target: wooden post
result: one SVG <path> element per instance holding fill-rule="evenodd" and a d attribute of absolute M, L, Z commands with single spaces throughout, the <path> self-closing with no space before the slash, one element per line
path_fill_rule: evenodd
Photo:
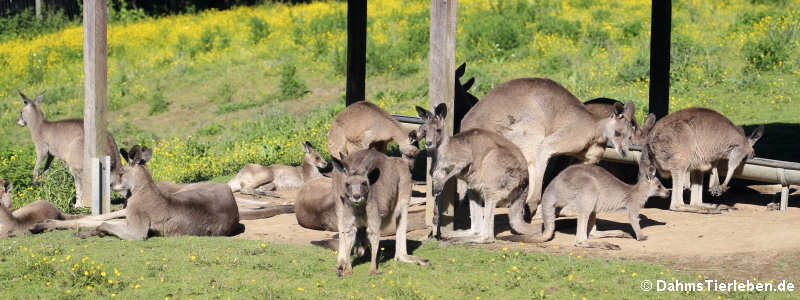
<path fill-rule="evenodd" d="M 84 126 L 84 171 L 82 175 L 83 186 L 81 196 L 75 206 L 86 207 L 93 198 L 100 198 L 104 191 L 109 189 L 109 182 L 102 182 L 98 167 L 99 163 L 97 159 L 105 156 L 105 147 L 106 141 L 105 134 L 107 126 L 105 116 L 107 101 L 107 64 L 106 57 L 107 53 L 106 36 L 107 4 L 106 0 L 84 0 L 84 71 L 85 75 Z M 102 184 L 94 183 L 93 178 Z M 97 184 L 98 188 L 91 188 Z M 99 208 L 92 211 L 99 212 Z M 103 199 L 104 203 L 109 201 Z M 96 173 L 91 170 L 98 170 Z"/>
<path fill-rule="evenodd" d="M 346 105 L 365 100 L 366 41 L 367 17 L 367 0 L 348 0 L 347 21 L 347 33 L 348 37 L 347 50 L 346 97 Z"/>
<path fill-rule="evenodd" d="M 454 106 L 453 99 L 454 95 L 455 49 L 456 27 L 457 0 L 431 0 L 430 35 L 430 44 L 429 61 L 430 65 L 429 80 L 429 108 L 432 112 L 438 104 L 443 103 L 447 105 L 448 111 L 445 123 L 447 134 L 453 135 L 453 126 Z M 455 179 L 446 184 L 440 199 L 432 199 L 432 186 L 428 180 L 426 208 L 426 223 L 433 226 L 432 234 L 437 237 L 441 230 L 449 231 L 453 229 L 454 201 L 456 197 L 456 190 Z M 430 174 L 431 159 L 428 158 L 428 170 L 425 174 Z M 448 219 L 443 215 L 435 216 L 435 214 L 443 213 L 446 208 Z"/>
<path fill-rule="evenodd" d="M 42 18 L 41 14 L 42 8 L 42 0 L 35 0 L 35 14 L 38 20 L 41 20 Z"/>
<path fill-rule="evenodd" d="M 655 114 L 658 119 L 667 115 L 669 111 L 669 84 L 670 50 L 671 14 L 671 0 L 652 0 L 651 40 L 650 43 L 650 71 L 649 94 L 649 111 Z"/>

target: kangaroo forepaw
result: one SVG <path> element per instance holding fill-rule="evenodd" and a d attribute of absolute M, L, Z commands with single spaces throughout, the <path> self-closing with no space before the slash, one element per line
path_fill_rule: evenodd
<path fill-rule="evenodd" d="M 337 275 L 337 276 L 341 277 L 347 275 L 351 275 L 352 273 L 352 267 L 350 266 L 340 265 L 336 267 Z"/>
<path fill-rule="evenodd" d="M 728 188 L 727 186 L 718 185 L 709 188 L 709 191 L 711 195 L 717 197 L 722 195 Z"/>

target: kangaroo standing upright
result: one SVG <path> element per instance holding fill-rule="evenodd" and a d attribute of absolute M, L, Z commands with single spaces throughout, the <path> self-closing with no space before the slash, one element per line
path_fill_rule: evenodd
<path fill-rule="evenodd" d="M 11 208 L 13 202 L 11 198 L 11 189 L 9 184 L 0 179 L 3 184 L 0 187 L 0 238 L 19 236 L 30 233 L 30 229 L 36 224 L 48 220 L 64 220 L 78 218 L 75 216 L 65 214 L 49 202 L 42 200 L 38 200 L 18 209 L 12 213 Z"/>
<path fill-rule="evenodd" d="M 528 190 L 528 174 L 525 164 L 525 158 L 516 146 L 496 133 L 481 129 L 471 129 L 463 131 L 451 137 L 444 133 L 444 121 L 447 111 L 446 104 L 439 104 L 435 109 L 435 114 L 417 106 L 418 113 L 425 123 L 420 127 L 418 136 L 425 138 L 426 148 L 432 153 L 433 159 L 431 170 L 434 196 L 440 194 L 445 182 L 455 176 L 467 183 L 467 195 L 469 199 L 471 226 L 469 230 L 457 231 L 446 237 L 450 240 L 479 243 L 488 243 L 495 241 L 494 226 L 494 208 L 499 205 L 508 205 L 510 209 L 509 216 L 512 229 L 521 234 L 531 234 L 539 229 L 524 221 L 525 203 Z"/>
<path fill-rule="evenodd" d="M 633 130 L 632 123 L 635 108 L 633 102 L 628 102 L 624 106 L 615 105 L 615 114 L 603 117 L 594 115 L 573 95 L 562 86 L 552 80 L 541 78 L 522 78 L 509 81 L 488 92 L 467 114 L 461 124 L 462 130 L 480 128 L 500 134 L 519 148 L 527 160 L 529 179 L 529 190 L 527 202 L 531 210 L 535 210 L 541 199 L 542 183 L 548 161 L 553 155 L 565 154 L 575 156 L 589 163 L 594 163 L 600 158 L 605 149 L 606 142 L 610 140 L 616 150 L 622 157 L 627 152 Z"/>
<path fill-rule="evenodd" d="M 54 156 L 65 161 L 74 179 L 78 203 L 83 203 L 81 197 L 82 193 L 83 155 L 84 132 L 82 119 L 70 119 L 50 122 L 46 119 L 40 107 L 44 94 L 39 94 L 33 101 L 19 91 L 25 105 L 20 113 L 17 124 L 21 126 L 28 126 L 34 143 L 37 157 L 33 172 L 33 184 L 37 183 L 39 179 L 39 167 L 44 160 L 43 173 L 48 169 Z M 111 165 L 110 169 L 112 178 L 117 178 L 121 168 L 120 155 L 113 137 L 109 133 L 105 133 L 106 142 L 105 153 L 110 156 Z"/>
<path fill-rule="evenodd" d="M 256 187 L 267 191 L 299 188 L 306 181 L 323 176 L 318 169 L 327 168 L 327 163 L 307 140 L 302 145 L 304 156 L 301 166 L 293 166 L 277 165 L 264 166 L 256 164 L 249 164 L 242 168 L 233 179 L 232 178 L 228 183 L 233 193 L 240 191 L 245 194 L 257 194 Z"/>
<path fill-rule="evenodd" d="M 753 146 L 763 134 L 764 126 L 759 126 L 748 138 L 745 134 L 743 128 L 736 126 L 729 120 L 717 112 L 706 108 L 688 108 L 673 113 L 659 120 L 647 136 L 646 146 L 643 150 L 642 159 L 647 164 L 654 163 L 661 174 L 671 176 L 673 184 L 670 205 L 671 210 L 706 213 L 718 213 L 722 211 L 717 207 L 704 205 L 699 195 L 693 195 L 688 208 L 683 201 L 683 191 L 691 185 L 700 185 L 698 192 L 702 192 L 703 173 L 712 170 L 708 189 L 714 195 L 720 195 L 725 191 L 734 171 L 745 159 L 754 157 Z M 727 160 L 727 173 L 723 183 L 719 184 L 718 166 Z"/>

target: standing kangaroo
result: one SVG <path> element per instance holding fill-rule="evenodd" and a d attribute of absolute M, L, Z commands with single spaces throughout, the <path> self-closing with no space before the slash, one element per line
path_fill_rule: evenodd
<path fill-rule="evenodd" d="M 726 189 L 735 169 L 745 160 L 754 156 L 753 146 L 763 134 L 763 125 L 758 127 L 749 137 L 745 136 L 744 130 L 717 112 L 706 108 L 688 108 L 673 113 L 659 120 L 647 136 L 646 146 L 642 154 L 642 159 L 647 165 L 654 163 L 661 174 L 665 176 L 671 176 L 673 184 L 670 205 L 671 210 L 706 213 L 721 213 L 721 208 L 703 204 L 699 195 L 694 194 L 688 207 L 683 203 L 683 191 L 691 185 L 703 185 L 703 173 L 712 170 L 708 190 L 715 196 L 721 195 Z M 719 185 L 718 167 L 727 159 L 727 173 L 723 183 Z"/>
<path fill-rule="evenodd" d="M 641 232 L 639 215 L 639 211 L 650 197 L 667 197 L 669 193 L 655 176 L 656 169 L 650 166 L 645 174 L 640 168 L 638 182 L 633 185 L 626 184 L 600 166 L 587 164 L 578 164 L 569 167 L 560 173 L 556 177 L 546 188 L 542 200 L 542 215 L 544 228 L 540 236 L 521 236 L 510 238 L 515 241 L 534 242 L 543 242 L 551 239 L 554 233 L 556 216 L 560 214 L 569 215 L 578 215 L 575 247 L 600 248 L 611 250 L 620 250 L 619 246 L 605 242 L 590 242 L 588 238 L 623 237 L 632 237 L 628 234 L 619 230 L 599 231 L 596 227 L 596 214 L 624 209 L 626 210 L 637 240 L 644 241 L 647 237 Z"/>
<path fill-rule="evenodd" d="M 407 254 L 406 240 L 408 216 L 408 207 L 411 196 L 411 175 L 405 159 L 390 157 L 373 149 L 366 149 L 349 155 L 339 154 L 343 159 L 331 158 L 335 169 L 333 177 L 333 189 L 335 193 L 335 200 L 339 239 L 339 248 L 336 269 L 339 276 L 352 274 L 350 254 L 356 241 L 358 228 L 365 228 L 371 251 L 370 274 L 377 274 L 377 254 L 381 229 L 386 227 L 390 223 L 396 223 L 396 234 L 395 259 L 402 262 L 428 266 L 428 260 Z"/>
<path fill-rule="evenodd" d="M 28 125 L 34 144 L 37 157 L 33 172 L 33 184 L 39 183 L 39 166 L 44 160 L 43 173 L 48 169 L 54 156 L 65 161 L 74 179 L 78 203 L 83 203 L 81 198 L 82 192 L 83 153 L 84 132 L 82 119 L 71 119 L 56 121 L 50 121 L 46 120 L 40 106 L 44 93 L 38 95 L 33 101 L 21 92 L 19 92 L 25 105 L 20 113 L 17 124 L 23 127 Z M 111 157 L 111 178 L 118 178 L 120 170 L 120 155 L 113 137 L 109 133 L 105 133 L 106 143 L 105 153 Z"/>
<path fill-rule="evenodd" d="M 615 106 L 614 114 L 605 117 L 593 115 L 579 100 L 562 86 L 552 80 L 540 78 L 522 78 L 509 81 L 493 89 L 468 112 L 461 124 L 462 130 L 475 129 L 479 128 L 498 133 L 519 147 L 527 161 L 529 180 L 529 193 L 526 201 L 533 213 L 541 199 L 543 177 L 550 157 L 561 154 L 566 154 L 578 157 L 588 163 L 593 163 L 599 160 L 603 152 L 607 141 L 611 141 L 615 149 L 621 156 L 625 156 L 629 146 L 632 133 L 632 122 L 635 109 L 633 102 Z"/>
<path fill-rule="evenodd" d="M 440 194 L 446 181 L 455 176 L 467 183 L 467 195 L 469 199 L 471 226 L 469 230 L 456 231 L 446 238 L 455 241 L 479 243 L 489 243 L 495 241 L 494 226 L 494 208 L 499 205 L 508 205 L 510 209 L 509 216 L 512 229 L 521 234 L 531 234 L 540 230 L 524 221 L 525 203 L 528 190 L 528 174 L 525 164 L 525 158 L 517 147 L 509 141 L 496 133 L 480 129 L 465 130 L 451 137 L 443 133 L 447 111 L 446 104 L 439 104 L 432 113 L 419 106 L 415 107 L 419 115 L 425 123 L 420 127 L 418 136 L 425 138 L 426 148 L 432 153 L 433 159 L 431 170 L 434 196 Z"/>
<path fill-rule="evenodd" d="M 239 222 L 239 216 L 237 206 L 230 188 L 226 184 L 208 182 L 192 184 L 193 188 L 169 194 L 161 191 L 153 180 L 151 175 L 145 166 L 152 156 L 152 149 L 135 145 L 128 151 L 120 150 L 128 164 L 122 168 L 121 176 L 112 189 L 119 191 L 128 190 L 132 194 L 127 203 L 125 223 L 103 223 L 92 230 L 80 232 L 81 237 L 109 234 L 114 235 L 124 240 L 145 240 L 149 232 L 163 236 L 191 235 L 206 236 L 225 236 L 234 234 L 242 230 L 242 226 Z"/>
<path fill-rule="evenodd" d="M 64 214 L 57 208 L 49 202 L 40 200 L 31 203 L 17 210 L 12 213 L 10 209 L 13 203 L 11 196 L 11 190 L 10 185 L 0 179 L 1 184 L 0 187 L 0 213 L 0 238 L 19 236 L 30 233 L 30 229 L 36 224 L 49 219 L 56 220 L 60 220 L 73 219 L 78 217 L 73 215 Z"/>
<path fill-rule="evenodd" d="M 376 105 L 366 101 L 360 101 L 346 107 L 344 110 L 340 111 L 332 122 L 328 137 L 328 150 L 332 157 L 342 154 L 346 156 L 364 149 L 373 148 L 385 154 L 388 143 L 393 140 L 399 145 L 399 149 L 409 165 L 413 164 L 413 160 L 419 152 L 416 131 L 408 131 L 388 113 Z"/>
<path fill-rule="evenodd" d="M 307 140 L 301 145 L 305 154 L 301 166 L 295 166 L 277 165 L 264 166 L 256 164 L 249 164 L 240 170 L 235 177 L 228 182 L 232 192 L 236 192 L 240 191 L 245 194 L 257 194 L 256 188 L 267 191 L 299 188 L 305 181 L 322 176 L 318 169 L 322 169 L 327 167 L 327 163 Z"/>

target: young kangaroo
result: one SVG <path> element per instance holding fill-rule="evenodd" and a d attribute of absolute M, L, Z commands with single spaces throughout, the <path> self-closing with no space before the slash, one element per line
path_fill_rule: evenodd
<path fill-rule="evenodd" d="M 342 154 L 346 156 L 367 148 L 374 148 L 381 152 L 386 153 L 386 148 L 389 142 L 393 140 L 398 144 L 401 152 L 409 165 L 413 164 L 413 160 L 419 152 L 418 141 L 415 131 L 408 131 L 388 113 L 376 105 L 366 101 L 360 101 L 348 106 L 338 114 L 332 122 L 328 137 L 328 150 L 332 157 Z"/>
<path fill-rule="evenodd" d="M 670 209 L 689 212 L 716 213 L 722 212 L 720 208 L 703 204 L 699 195 L 693 196 L 688 207 L 683 203 L 683 191 L 691 185 L 702 185 L 703 173 L 711 170 L 709 189 L 713 195 L 720 195 L 725 191 L 734 171 L 745 160 L 754 156 L 753 146 L 763 134 L 763 125 L 758 127 L 749 137 L 745 136 L 744 130 L 717 112 L 706 108 L 688 108 L 673 113 L 659 120 L 647 136 L 646 146 L 642 154 L 642 160 L 648 164 L 654 163 L 661 174 L 671 176 L 673 184 Z M 724 182 L 720 186 L 717 168 L 727 160 L 727 172 Z"/>
<path fill-rule="evenodd" d="M 299 188 L 305 181 L 322 176 L 318 169 L 323 169 L 327 167 L 327 163 L 307 140 L 301 145 L 305 153 L 302 164 L 299 166 L 276 165 L 264 166 L 256 164 L 249 164 L 240 170 L 235 177 L 228 182 L 232 192 L 236 192 L 240 191 L 245 194 L 257 194 L 256 188 L 267 191 Z"/>
<path fill-rule="evenodd" d="M 617 100 L 608 98 L 596 98 L 591 100 L 584 102 L 584 106 L 593 114 L 599 117 L 604 117 L 612 115 L 616 113 L 618 107 L 623 106 L 623 103 Z M 655 123 L 656 119 L 655 115 L 651 113 L 647 115 L 641 128 L 634 118 L 631 119 L 632 122 L 633 132 L 631 136 L 631 143 L 634 145 L 643 145 L 645 141 L 647 134 Z"/>
<path fill-rule="evenodd" d="M 93 230 L 80 232 L 80 237 L 110 234 L 125 240 L 145 240 L 149 232 L 163 236 L 189 235 L 210 236 L 222 236 L 235 234 L 242 229 L 239 219 L 237 206 L 230 188 L 224 184 L 207 182 L 192 184 L 193 188 L 170 194 L 162 192 L 157 186 L 145 165 L 152 156 L 152 150 L 136 145 L 128 151 L 120 150 L 128 164 L 122 168 L 121 177 L 113 187 L 116 191 L 129 190 L 132 194 L 127 203 L 125 223 L 102 223 Z"/>
<path fill-rule="evenodd" d="M 641 232 L 639 215 L 639 211 L 650 197 L 667 197 L 669 193 L 655 176 L 655 168 L 649 167 L 646 173 L 640 170 L 638 181 L 635 185 L 629 185 L 616 178 L 601 166 L 586 164 L 578 164 L 569 167 L 560 173 L 556 177 L 546 188 L 542 200 L 542 214 L 544 229 L 539 237 L 534 235 L 513 237 L 512 240 L 530 242 L 543 242 L 552 238 L 555 230 L 555 219 L 558 214 L 577 215 L 576 247 L 601 248 L 611 250 L 620 250 L 619 246 L 605 242 L 590 242 L 588 238 L 623 237 L 632 237 L 628 234 L 619 230 L 599 231 L 596 227 L 596 214 L 624 209 L 626 210 L 637 240 L 641 241 L 646 240 L 646 236 Z"/>
<path fill-rule="evenodd" d="M 436 196 L 441 192 L 446 181 L 455 176 L 467 183 L 467 195 L 469 199 L 471 226 L 469 230 L 457 231 L 446 237 L 451 240 L 478 243 L 489 243 L 495 241 L 494 226 L 494 208 L 499 205 L 508 205 L 510 209 L 509 216 L 512 229 L 521 234 L 531 234 L 540 230 L 524 221 L 525 203 L 528 190 L 528 174 L 525 164 L 525 158 L 516 146 L 498 134 L 480 129 L 465 130 L 451 137 L 443 133 L 447 109 L 445 104 L 439 104 L 432 113 L 417 105 L 416 110 L 425 123 L 420 127 L 418 136 L 425 138 L 426 148 L 432 153 L 433 159 L 431 170 L 433 192 Z"/>
<path fill-rule="evenodd" d="M 343 159 L 331 158 L 334 166 L 333 182 L 339 238 L 339 247 L 336 271 L 339 276 L 352 274 L 350 254 L 356 241 L 358 228 L 366 228 L 367 237 L 370 243 L 371 255 L 370 274 L 377 274 L 377 254 L 381 229 L 392 223 L 397 223 L 395 259 L 403 262 L 421 265 L 429 265 L 427 260 L 407 254 L 406 239 L 408 216 L 408 207 L 411 196 L 411 175 L 405 159 L 390 157 L 373 149 L 366 149 L 349 155 L 339 154 Z"/>
<path fill-rule="evenodd" d="M 36 224 L 50 219 L 55 220 L 64 220 L 77 218 L 77 216 L 64 214 L 57 208 L 49 202 L 41 200 L 36 201 L 16 210 L 12 213 L 10 209 L 13 203 L 11 196 L 11 190 L 10 185 L 0 179 L 1 184 L 0 187 L 0 213 L 0 238 L 19 236 L 30 233 L 30 229 Z"/>
<path fill-rule="evenodd" d="M 604 151 L 606 142 L 610 140 L 617 152 L 623 157 L 628 149 L 633 130 L 632 123 L 635 108 L 633 102 L 628 102 L 624 106 L 616 105 L 614 114 L 607 116 L 595 116 L 573 95 L 562 86 L 552 80 L 540 78 L 523 78 L 509 81 L 493 89 L 468 112 L 461 124 L 462 130 L 475 129 L 479 128 L 500 134 L 519 148 L 527 161 L 529 180 L 529 190 L 527 202 L 532 212 L 541 201 L 542 183 L 548 160 L 555 155 L 565 154 L 575 156 L 589 163 L 597 162 Z"/>
<path fill-rule="evenodd" d="M 82 119 L 72 119 L 56 121 L 50 121 L 46 120 L 40 106 L 44 93 L 40 94 L 32 100 L 19 91 L 25 105 L 20 113 L 17 124 L 21 126 L 28 126 L 35 146 L 37 157 L 33 172 L 33 184 L 37 183 L 39 179 L 39 166 L 44 160 L 43 173 L 48 169 L 54 156 L 65 161 L 74 179 L 78 203 L 83 203 L 81 198 L 82 192 L 83 152 L 84 131 Z M 106 145 L 105 152 L 111 157 L 111 170 L 112 178 L 117 178 L 120 171 L 120 155 L 114 140 L 110 134 L 106 133 Z"/>

